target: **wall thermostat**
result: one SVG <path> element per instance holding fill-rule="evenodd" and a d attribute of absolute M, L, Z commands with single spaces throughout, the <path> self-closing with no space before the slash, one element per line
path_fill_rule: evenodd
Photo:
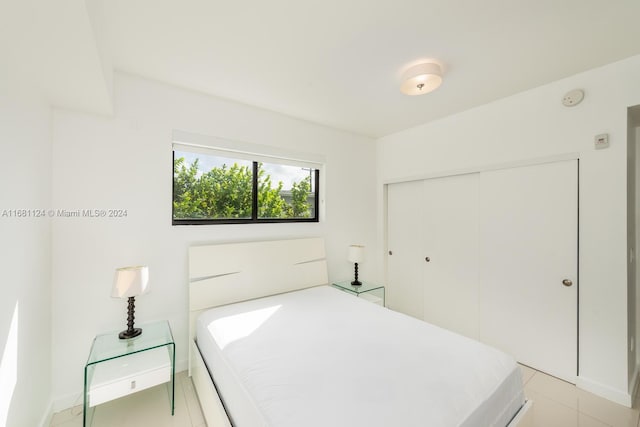
<path fill-rule="evenodd" d="M 584 99 L 584 91 L 580 89 L 575 89 L 570 91 L 563 97 L 562 101 L 563 105 L 569 107 L 577 105 Z"/>
<path fill-rule="evenodd" d="M 596 135 L 594 140 L 595 148 L 598 149 L 608 148 L 609 146 L 609 135 L 607 134 L 599 134 L 601 135 Z"/>

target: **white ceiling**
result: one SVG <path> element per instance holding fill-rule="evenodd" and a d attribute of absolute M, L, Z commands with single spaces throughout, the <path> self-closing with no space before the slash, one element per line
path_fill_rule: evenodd
<path fill-rule="evenodd" d="M 383 136 L 627 57 L 640 54 L 640 0 L 308 0 L 234 1 L 204 0 L 66 0 L 84 11 L 94 35 L 92 40 L 103 67 L 127 72 L 372 137 Z M 407 67 L 429 57 L 443 64 L 444 84 L 432 94 L 408 98 L 399 92 L 400 76 Z M 68 13 L 49 12 L 66 21 Z M 91 57 L 91 70 L 99 69 Z"/>

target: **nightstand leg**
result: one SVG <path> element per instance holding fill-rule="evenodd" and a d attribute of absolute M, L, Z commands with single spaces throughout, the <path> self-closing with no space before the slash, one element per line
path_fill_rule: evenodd
<path fill-rule="evenodd" d="M 171 346 L 172 348 L 172 355 L 171 360 L 172 358 L 171 377 L 171 413 L 172 417 L 174 415 L 175 403 L 175 343 Z"/>
<path fill-rule="evenodd" d="M 84 371 L 84 387 L 83 410 L 83 427 L 90 427 L 92 423 L 95 407 L 90 407 L 89 397 L 88 393 L 89 385 L 89 376 L 92 376 L 94 365 L 86 365 Z M 88 371 L 91 370 L 91 372 Z"/>

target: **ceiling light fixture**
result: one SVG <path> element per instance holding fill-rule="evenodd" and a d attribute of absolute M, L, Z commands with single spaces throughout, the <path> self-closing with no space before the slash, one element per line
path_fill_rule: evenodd
<path fill-rule="evenodd" d="M 442 82 L 442 76 L 441 67 L 435 63 L 421 63 L 410 68 L 403 74 L 403 81 L 400 88 L 401 92 L 407 95 L 420 95 L 428 93 L 438 88 Z"/>

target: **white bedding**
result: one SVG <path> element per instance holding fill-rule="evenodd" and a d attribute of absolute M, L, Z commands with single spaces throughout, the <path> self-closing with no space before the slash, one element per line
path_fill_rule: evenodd
<path fill-rule="evenodd" d="M 202 313 L 197 322 L 197 342 L 234 426 L 239 427 L 271 426 L 276 427 L 387 427 L 391 426 L 466 427 L 506 426 L 524 402 L 520 370 L 511 356 L 472 340 L 354 297 L 328 286 L 324 286 L 215 308 Z"/>

